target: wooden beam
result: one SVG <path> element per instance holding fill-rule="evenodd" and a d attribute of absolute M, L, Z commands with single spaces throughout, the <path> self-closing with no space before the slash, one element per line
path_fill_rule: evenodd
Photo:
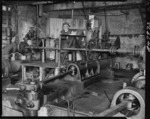
<path fill-rule="evenodd" d="M 43 10 L 45 12 L 56 11 L 60 11 L 73 10 L 71 9 L 78 10 L 83 9 L 83 6 L 81 2 L 78 2 L 74 3 L 67 3 L 55 4 L 47 5 L 49 4 L 44 5 Z M 121 7 L 124 6 L 135 6 L 142 3 L 142 1 L 140 0 L 136 1 L 132 1 L 122 2 L 108 2 L 106 3 L 107 7 L 106 9 L 111 7 L 115 8 L 119 6 Z M 84 2 L 85 9 L 92 9 L 99 8 L 104 9 L 105 5 L 104 2 Z"/>
<path fill-rule="evenodd" d="M 33 5 L 31 4 L 35 3 L 35 1 L 4 1 L 3 0 L 2 5 L 14 5 L 18 4 L 19 6 L 22 5 Z"/>

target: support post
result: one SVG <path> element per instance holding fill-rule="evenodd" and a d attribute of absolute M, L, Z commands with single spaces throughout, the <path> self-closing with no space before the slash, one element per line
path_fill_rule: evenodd
<path fill-rule="evenodd" d="M 59 41 L 59 45 L 58 58 L 58 66 L 62 65 L 61 64 L 61 36 L 60 34 Z"/>
<path fill-rule="evenodd" d="M 45 49 L 42 49 L 42 63 L 45 63 Z M 43 47 L 45 47 L 45 39 L 42 39 Z"/>
<path fill-rule="evenodd" d="M 41 81 L 45 78 L 45 74 L 44 67 L 40 67 L 40 81 Z"/>
<path fill-rule="evenodd" d="M 22 81 L 25 81 L 26 79 L 26 68 L 23 64 L 22 66 Z"/>

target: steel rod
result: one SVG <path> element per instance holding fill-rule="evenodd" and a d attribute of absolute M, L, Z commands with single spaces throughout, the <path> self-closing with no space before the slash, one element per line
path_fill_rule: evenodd
<path fill-rule="evenodd" d="M 123 102 L 115 106 L 104 111 L 99 114 L 93 115 L 94 117 L 105 116 L 112 116 L 116 114 L 127 107 L 127 103 L 128 105 L 129 101 L 123 101 Z"/>
<path fill-rule="evenodd" d="M 42 51 L 42 63 L 46 62 L 45 61 L 45 49 L 43 48 Z M 46 40 L 42 39 L 43 46 L 44 48 L 45 46 L 45 41 Z"/>
<path fill-rule="evenodd" d="M 37 47 L 29 46 L 25 48 L 36 49 L 42 49 L 55 50 L 59 50 L 59 48 L 55 48 L 45 47 Z"/>
<path fill-rule="evenodd" d="M 41 82 L 44 84 L 49 83 L 49 82 L 57 79 L 65 76 L 71 73 L 72 73 L 72 71 L 68 71 L 68 72 L 63 73 L 56 76 L 52 78 L 48 79 L 44 81 Z"/>
<path fill-rule="evenodd" d="M 87 51 L 85 50 L 89 51 L 100 52 L 110 52 L 113 50 L 109 49 L 93 49 L 79 48 L 62 48 L 61 50 L 65 50 L 76 51 Z M 38 49 L 43 49 L 56 50 L 60 50 L 59 48 L 55 48 L 43 47 L 27 47 L 25 48 Z M 123 49 L 119 49 L 115 51 L 118 52 L 125 52 L 129 53 L 133 50 Z"/>
<path fill-rule="evenodd" d="M 61 66 L 61 52 L 62 46 L 61 39 L 61 35 L 59 38 L 59 44 L 58 48 L 59 46 L 58 50 L 59 48 L 58 53 L 58 66 Z"/>
<path fill-rule="evenodd" d="M 140 46 L 138 49 L 137 47 L 132 49 L 116 49 L 118 50 L 114 49 L 93 49 L 79 48 L 65 48 L 59 49 L 61 48 L 55 48 L 41 47 L 27 47 L 25 48 L 38 49 L 44 49 L 57 50 L 61 51 L 62 50 L 77 51 L 83 51 L 98 52 L 102 52 L 117 53 L 127 53 L 135 55 L 141 55 L 142 50 L 141 50 Z"/>

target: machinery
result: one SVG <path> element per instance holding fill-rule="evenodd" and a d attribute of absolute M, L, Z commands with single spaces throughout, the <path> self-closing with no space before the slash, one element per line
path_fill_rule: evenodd
<path fill-rule="evenodd" d="M 145 105 L 145 70 L 131 70 L 133 71 L 124 70 L 124 73 L 119 75 L 119 65 L 116 69 L 116 67 L 119 63 L 114 60 L 114 57 L 118 55 L 118 54 L 129 55 L 129 54 L 137 57 L 144 57 L 145 52 L 143 48 L 136 46 L 131 50 L 125 49 L 121 49 L 118 45 L 106 43 L 110 47 L 100 48 L 100 43 L 98 43 L 93 39 L 86 42 L 86 46 L 82 48 L 80 43 L 78 39 L 81 37 L 86 40 L 86 36 L 81 35 L 65 35 L 61 34 L 59 39 L 58 46 L 59 47 L 51 48 L 45 46 L 45 42 L 47 38 L 40 39 L 43 45 L 30 46 L 25 42 L 19 44 L 18 51 L 25 55 L 26 55 L 26 60 L 21 61 L 21 62 L 16 70 L 12 68 L 17 66 L 13 66 L 11 61 L 3 66 L 3 72 L 15 72 L 19 71 L 21 66 L 21 76 L 18 76 L 16 81 L 11 75 L 9 79 L 3 78 L 3 91 L 2 95 L 3 105 L 3 116 L 15 115 L 16 116 L 97 116 L 115 116 L 119 115 L 126 117 L 130 119 L 144 119 Z M 99 92 L 94 91 L 91 87 L 103 82 L 103 80 L 108 81 L 108 80 L 114 85 L 119 82 L 120 86 L 115 92 L 111 99 L 107 98 L 112 103 L 101 109 L 98 106 L 102 99 L 98 94 Z M 58 52 L 54 61 L 48 61 L 45 56 L 46 55 L 45 50 L 54 50 Z M 67 37 L 73 37 L 68 48 L 62 48 L 61 38 L 62 36 Z M 32 59 L 32 54 L 34 49 L 38 49 L 41 54 L 41 58 L 37 60 Z M 130 79 L 128 83 L 129 85 L 123 88 L 124 81 L 118 81 L 122 78 L 116 78 L 121 75 L 122 77 L 129 76 L 126 78 Z M 71 53 L 72 58 L 69 60 L 61 56 L 61 53 L 66 51 Z M 77 60 L 76 55 L 77 50 L 82 54 L 82 60 Z M 97 53 L 95 58 L 93 53 Z M 90 101 L 94 103 L 93 105 L 89 103 Z M 65 61 L 61 62 L 62 57 Z"/>

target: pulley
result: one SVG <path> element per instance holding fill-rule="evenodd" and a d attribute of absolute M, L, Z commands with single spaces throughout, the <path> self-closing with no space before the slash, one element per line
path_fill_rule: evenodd
<path fill-rule="evenodd" d="M 111 107 L 113 107 L 117 105 L 126 100 L 126 101 L 130 101 L 129 102 L 126 108 L 125 107 L 122 111 L 118 112 L 118 115 L 124 115 L 124 116 L 128 118 L 126 119 L 145 119 L 145 90 L 139 89 L 132 87 L 127 87 L 123 89 L 118 91 L 114 96 L 111 103 Z"/>
<path fill-rule="evenodd" d="M 30 50 L 25 47 L 29 46 L 28 43 L 24 42 L 20 42 L 18 45 L 18 49 L 19 53 L 23 54 L 24 55 Z"/>
<path fill-rule="evenodd" d="M 143 71 L 141 71 L 138 73 L 132 78 L 131 83 L 134 87 L 142 89 L 145 89 L 145 70 Z"/>

